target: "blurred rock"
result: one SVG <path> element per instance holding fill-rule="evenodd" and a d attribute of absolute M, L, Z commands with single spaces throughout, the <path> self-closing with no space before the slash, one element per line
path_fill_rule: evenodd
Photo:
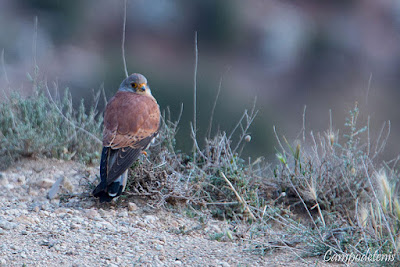
<path fill-rule="evenodd" d="M 136 211 L 138 208 L 136 204 L 132 202 L 129 202 L 128 205 L 128 210 L 131 211 Z"/>
<path fill-rule="evenodd" d="M 55 182 L 54 181 L 49 179 L 44 178 L 40 180 L 36 183 L 40 188 L 44 188 L 46 189 L 52 187 L 52 186 Z"/>
<path fill-rule="evenodd" d="M 0 185 L 4 185 L 8 184 L 8 180 L 5 174 L 1 172 L 0 173 Z"/>
<path fill-rule="evenodd" d="M 52 199 L 56 196 L 59 191 L 61 183 L 64 181 L 64 176 L 62 176 L 57 179 L 57 180 L 52 186 L 48 193 L 47 197 L 50 199 Z"/>
<path fill-rule="evenodd" d="M 15 223 L 9 222 L 3 219 L 0 219 L 0 228 L 5 229 L 3 230 L 8 230 L 16 228 L 17 224 Z"/>
<path fill-rule="evenodd" d="M 74 192 L 74 185 L 71 183 L 70 179 L 69 179 L 66 177 L 65 176 L 64 181 L 62 187 L 69 192 Z"/>

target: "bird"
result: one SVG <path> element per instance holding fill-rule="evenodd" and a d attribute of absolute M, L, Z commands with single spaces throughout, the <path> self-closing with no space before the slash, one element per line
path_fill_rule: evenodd
<path fill-rule="evenodd" d="M 142 74 L 134 73 L 122 81 L 118 90 L 114 96 L 108 101 L 104 114 L 103 145 L 100 163 L 100 182 L 94 190 L 92 194 L 100 199 L 100 202 L 109 202 L 113 199 L 119 197 L 125 189 L 128 177 L 128 169 L 138 158 L 142 152 L 149 147 L 151 142 L 155 139 L 159 132 L 160 126 L 160 111 L 158 103 L 152 94 L 146 78 Z"/>

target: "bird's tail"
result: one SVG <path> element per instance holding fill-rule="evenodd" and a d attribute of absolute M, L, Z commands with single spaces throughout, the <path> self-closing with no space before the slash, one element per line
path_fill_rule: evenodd
<path fill-rule="evenodd" d="M 109 202 L 114 198 L 120 196 L 125 189 L 127 183 L 128 171 L 127 169 L 126 171 L 113 182 L 111 184 L 107 186 L 105 180 L 103 183 L 103 181 L 95 188 L 93 192 L 93 196 L 98 197 L 100 198 L 100 202 Z"/>

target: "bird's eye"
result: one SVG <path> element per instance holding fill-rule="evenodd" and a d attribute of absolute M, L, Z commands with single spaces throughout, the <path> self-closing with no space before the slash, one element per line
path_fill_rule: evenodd
<path fill-rule="evenodd" d="M 137 83 L 133 82 L 132 81 L 131 85 L 134 89 L 135 88 L 137 87 Z"/>

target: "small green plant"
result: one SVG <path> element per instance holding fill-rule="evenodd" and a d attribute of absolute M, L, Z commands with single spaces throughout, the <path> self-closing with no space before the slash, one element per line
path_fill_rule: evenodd
<path fill-rule="evenodd" d="M 232 240 L 233 238 L 231 231 L 227 230 L 223 232 L 214 233 L 209 235 L 210 239 L 213 240 L 221 242 Z"/>

